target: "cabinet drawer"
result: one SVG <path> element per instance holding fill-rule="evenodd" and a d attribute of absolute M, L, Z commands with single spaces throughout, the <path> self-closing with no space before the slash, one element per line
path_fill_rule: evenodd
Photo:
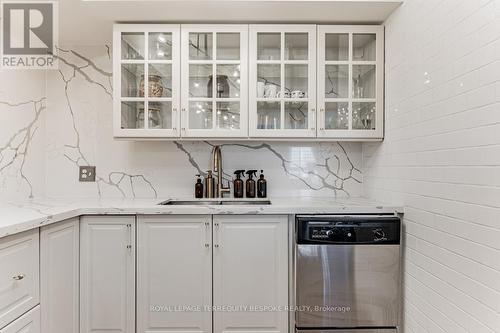
<path fill-rule="evenodd" d="M 0 330 L 0 333 L 41 333 L 40 314 L 40 306 L 38 305 L 33 309 L 28 312 L 21 317 L 4 328 Z"/>
<path fill-rule="evenodd" d="M 0 240 L 0 328 L 4 327 L 34 307 L 39 303 L 39 230 L 35 229 L 26 232 L 6 237 Z"/>

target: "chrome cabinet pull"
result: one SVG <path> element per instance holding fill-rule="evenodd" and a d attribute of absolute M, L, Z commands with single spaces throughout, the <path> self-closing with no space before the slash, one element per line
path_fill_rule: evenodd
<path fill-rule="evenodd" d="M 219 248 L 220 246 L 219 235 L 220 237 L 219 232 L 219 223 L 217 222 L 215 222 L 214 225 L 217 230 L 215 231 L 217 236 L 216 242 L 215 242 L 214 246 L 215 248 Z"/>
<path fill-rule="evenodd" d="M 205 248 L 209 248 L 210 246 L 209 235 L 209 231 L 210 223 L 208 222 L 203 223 L 205 224 L 205 245 L 204 243 Z"/>
<path fill-rule="evenodd" d="M 127 224 L 126 226 L 128 230 L 128 234 L 129 238 L 128 241 L 128 245 L 125 247 L 130 251 L 132 248 L 132 226 L 131 224 Z"/>
<path fill-rule="evenodd" d="M 24 279 L 25 275 L 23 274 L 18 274 L 20 275 L 13 276 L 13 280 L 19 281 Z"/>

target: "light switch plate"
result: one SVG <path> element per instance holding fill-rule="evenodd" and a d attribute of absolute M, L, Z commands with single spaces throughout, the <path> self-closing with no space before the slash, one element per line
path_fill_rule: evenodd
<path fill-rule="evenodd" d="M 79 181 L 82 182 L 95 182 L 96 178 L 96 167 L 94 166 L 80 166 L 79 169 Z"/>

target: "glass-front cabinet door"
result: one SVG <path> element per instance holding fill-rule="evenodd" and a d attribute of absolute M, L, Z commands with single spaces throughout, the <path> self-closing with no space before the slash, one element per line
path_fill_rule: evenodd
<path fill-rule="evenodd" d="M 316 137 L 316 25 L 250 25 L 249 56 L 249 70 L 250 74 L 249 87 L 249 137 L 278 137 L 282 138 L 311 137 Z"/>
<path fill-rule="evenodd" d="M 181 106 L 182 110 L 181 133 L 182 137 L 246 138 L 248 134 L 248 109 L 248 84 L 247 54 L 248 48 L 248 25 L 183 25 L 181 41 L 182 49 L 182 98 Z"/>
<path fill-rule="evenodd" d="M 114 46 L 113 50 L 114 64 L 114 137 L 180 137 L 179 127 L 180 71 L 180 25 L 163 25 L 116 25 L 114 29 Z"/>
<path fill-rule="evenodd" d="M 384 54 L 383 26 L 318 26 L 318 107 L 320 111 L 318 118 L 318 137 L 320 138 L 383 139 L 383 132 Z"/>

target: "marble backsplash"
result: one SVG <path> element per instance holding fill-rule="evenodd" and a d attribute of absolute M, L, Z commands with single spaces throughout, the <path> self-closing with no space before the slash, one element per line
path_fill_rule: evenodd
<path fill-rule="evenodd" d="M 187 196 L 192 194 L 196 174 L 203 174 L 209 167 L 210 152 L 215 142 L 173 141 L 159 141 L 139 142 L 114 140 L 112 136 L 112 58 L 109 46 L 69 47 L 60 50 L 59 70 L 47 71 L 0 71 L 0 199 L 24 198 L 40 196 L 58 197 L 150 197 Z M 269 184 L 269 196 L 362 196 L 362 147 L 360 143 L 236 142 L 223 142 L 222 147 L 226 180 L 230 180 L 235 169 L 263 169 Z M 78 183 L 78 165 L 95 165 L 97 169 L 97 181 L 93 183 Z"/>

